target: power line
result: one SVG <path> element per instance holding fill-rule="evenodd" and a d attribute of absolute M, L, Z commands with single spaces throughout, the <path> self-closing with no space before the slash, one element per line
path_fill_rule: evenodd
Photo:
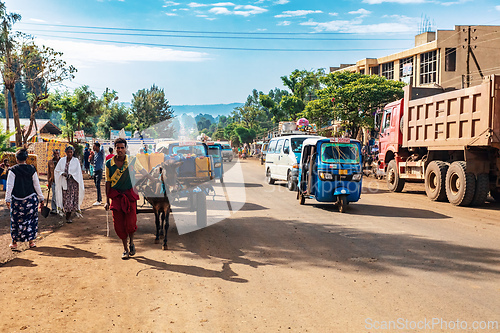
<path fill-rule="evenodd" d="M 119 44 L 164 47 L 181 48 L 196 49 L 219 50 L 253 51 L 260 51 L 283 52 L 349 52 L 364 51 L 362 52 L 371 51 L 379 51 L 398 50 L 401 48 L 373 49 L 292 49 L 270 48 L 249 48 L 227 47 L 202 46 L 186 45 L 164 44 L 152 43 L 134 42 L 124 41 L 104 40 L 87 38 L 73 37 L 59 36 L 39 34 L 38 36 L 57 38 L 98 42 Z"/>
<path fill-rule="evenodd" d="M 123 36 L 153 37 L 162 37 L 185 38 L 196 38 L 219 39 L 238 39 L 243 40 L 247 39 L 258 40 L 293 40 L 316 41 L 409 41 L 412 39 L 400 39 L 378 38 L 308 38 L 286 37 L 260 37 L 238 36 L 208 36 L 196 35 L 192 36 L 186 35 L 160 34 L 143 34 L 125 33 L 103 32 L 75 31 L 47 30 L 38 30 L 28 29 L 24 31 L 45 32 L 50 32 L 74 34 L 104 35 Z"/>
<path fill-rule="evenodd" d="M 20 23 L 18 24 L 33 25 L 46 26 L 57 27 L 76 28 L 91 29 L 112 30 L 131 31 L 152 32 L 175 33 L 185 33 L 218 34 L 246 35 L 360 35 L 360 33 L 330 32 L 300 32 L 302 33 L 294 32 L 241 32 L 219 31 L 201 31 L 179 30 L 151 29 L 128 28 L 108 27 L 90 26 L 68 25 L 57 24 L 39 23 Z M 406 33 L 397 33 L 400 34 L 408 34 Z"/>

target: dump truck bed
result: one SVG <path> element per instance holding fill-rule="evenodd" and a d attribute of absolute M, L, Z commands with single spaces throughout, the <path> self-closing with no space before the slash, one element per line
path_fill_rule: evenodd
<path fill-rule="evenodd" d="M 500 76 L 491 75 L 481 85 L 454 91 L 443 93 L 428 97 L 412 100 L 408 99 L 411 93 L 410 89 L 405 88 L 403 127 L 403 139 L 402 143 L 403 147 L 426 147 L 432 150 L 448 150 L 463 149 L 467 147 L 493 146 L 500 147 Z"/>

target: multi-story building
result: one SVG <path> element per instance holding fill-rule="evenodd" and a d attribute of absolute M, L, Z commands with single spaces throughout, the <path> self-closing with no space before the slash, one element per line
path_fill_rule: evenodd
<path fill-rule="evenodd" d="M 383 76 L 389 79 L 402 81 L 417 87 L 441 87 L 445 89 L 456 89 L 481 84 L 483 76 L 494 74 L 500 74 L 500 26 L 455 26 L 455 30 L 437 30 L 437 32 L 426 32 L 415 36 L 415 47 L 404 51 L 380 58 L 368 58 L 357 61 L 355 65 L 342 65 L 338 67 L 331 67 L 329 71 L 348 71 Z"/>

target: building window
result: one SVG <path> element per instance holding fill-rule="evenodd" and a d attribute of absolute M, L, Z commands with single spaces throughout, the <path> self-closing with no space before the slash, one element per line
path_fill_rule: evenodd
<path fill-rule="evenodd" d="M 420 84 L 427 84 L 436 82 L 437 74 L 437 51 L 435 50 L 420 55 L 420 61 L 421 59 L 420 68 Z"/>
<path fill-rule="evenodd" d="M 445 71 L 456 71 L 456 48 L 446 48 L 445 51 Z"/>
<path fill-rule="evenodd" d="M 381 65 L 382 69 L 381 76 L 383 76 L 387 78 L 388 79 L 394 79 L 394 62 L 388 62 L 390 63 L 385 63 Z"/>
<path fill-rule="evenodd" d="M 411 81 L 413 77 L 413 57 L 409 57 L 400 60 L 400 81 L 410 84 Z"/>
<path fill-rule="evenodd" d="M 365 69 L 360 69 L 360 74 L 365 74 Z"/>
<path fill-rule="evenodd" d="M 379 75 L 379 66 L 373 66 L 375 67 L 370 67 L 371 76 L 372 75 Z"/>

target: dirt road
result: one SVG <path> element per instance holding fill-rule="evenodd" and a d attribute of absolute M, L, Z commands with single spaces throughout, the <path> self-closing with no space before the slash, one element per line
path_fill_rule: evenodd
<path fill-rule="evenodd" d="M 61 227 L 38 242 L 38 247 L 24 252 L 0 267 L 0 332 L 377 332 L 452 332 L 450 322 L 458 320 L 470 326 L 460 332 L 499 332 L 499 327 L 481 330 L 471 327 L 489 321 L 500 321 L 500 243 L 500 205 L 491 203 L 482 208 L 462 208 L 443 203 L 429 202 L 419 184 L 408 187 L 409 191 L 401 194 L 387 193 L 383 182 L 365 179 L 365 189 L 360 202 L 349 205 L 348 214 L 339 214 L 334 207 L 307 201 L 305 206 L 299 206 L 294 193 L 288 192 L 283 185 L 265 185 L 263 167 L 253 160 L 246 160 L 241 163 L 245 178 L 246 202 L 242 209 L 223 221 L 204 229 L 179 236 L 174 225 L 169 234 L 169 250 L 165 251 L 153 243 L 153 215 L 139 215 L 136 256 L 127 261 L 120 260 L 121 244 L 113 231 L 106 238 L 106 214 L 102 207 L 86 209 L 84 219 Z M 407 325 L 407 329 L 382 330 L 383 324 L 392 322 Z M 411 327 L 425 320 L 430 321 L 424 328 Z M 429 323 L 435 319 L 441 321 L 430 329 Z"/>

